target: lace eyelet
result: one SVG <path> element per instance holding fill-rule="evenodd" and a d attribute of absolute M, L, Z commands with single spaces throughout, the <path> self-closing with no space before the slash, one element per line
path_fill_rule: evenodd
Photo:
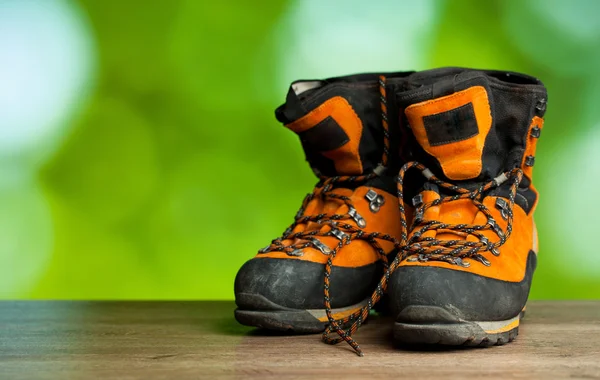
<path fill-rule="evenodd" d="M 365 228 L 367 224 L 364 218 L 352 207 L 350 207 L 348 211 L 348 215 L 353 219 L 360 228 Z"/>
<path fill-rule="evenodd" d="M 472 258 L 478 261 L 484 265 L 488 267 L 491 266 L 491 262 L 481 255 L 480 254 L 476 254 L 472 256 Z"/>
<path fill-rule="evenodd" d="M 533 167 L 535 163 L 535 157 L 533 156 L 527 156 L 524 163 L 525 163 L 526 166 Z"/>
<path fill-rule="evenodd" d="M 484 236 L 483 236 L 481 237 L 480 238 L 480 242 L 486 246 L 486 247 L 489 246 L 490 243 L 488 239 Z"/>
<path fill-rule="evenodd" d="M 333 229 L 328 233 L 332 236 L 333 236 L 339 240 L 346 243 L 347 244 L 349 244 L 349 235 L 337 229 Z"/>
<path fill-rule="evenodd" d="M 459 257 L 455 257 L 453 261 L 453 264 L 466 268 L 470 267 L 470 263 L 466 261 L 464 261 Z"/>
<path fill-rule="evenodd" d="M 325 255 L 327 255 L 331 254 L 331 249 L 326 245 L 319 240 L 315 238 L 310 239 L 311 244 Z"/>
<path fill-rule="evenodd" d="M 537 103 L 535 107 L 536 111 L 540 114 L 542 115 L 544 114 L 546 110 L 547 100 L 544 98 L 540 98 Z"/>
<path fill-rule="evenodd" d="M 423 202 L 423 195 L 421 194 L 417 194 L 419 195 L 414 196 L 411 201 L 413 206 L 416 207 L 420 206 Z"/>
<path fill-rule="evenodd" d="M 372 189 L 369 189 L 367 193 L 365 194 L 365 198 L 370 202 L 369 205 L 371 212 L 376 213 L 380 210 L 381 206 L 385 203 L 385 198 Z"/>
<path fill-rule="evenodd" d="M 501 215 L 504 220 L 508 220 L 509 213 L 508 212 L 508 203 L 502 198 L 497 198 L 496 201 L 496 207 L 501 211 Z"/>
<path fill-rule="evenodd" d="M 424 217 L 424 213 L 422 209 L 420 208 L 416 210 L 414 217 L 414 222 L 413 222 L 415 225 L 420 223 L 422 222 Z"/>

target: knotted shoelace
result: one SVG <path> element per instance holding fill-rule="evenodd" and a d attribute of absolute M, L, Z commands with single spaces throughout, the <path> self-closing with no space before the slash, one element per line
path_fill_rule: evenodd
<path fill-rule="evenodd" d="M 512 232 L 513 214 L 514 203 L 518 187 L 523 177 L 523 172 L 519 167 L 504 173 L 472 190 L 443 181 L 433 175 L 429 169 L 417 162 L 408 162 L 400 170 L 397 179 L 397 193 L 400 213 L 401 231 L 401 240 L 393 242 L 398 253 L 392 262 L 388 264 L 387 259 L 382 259 L 385 264 L 385 272 L 373 293 L 367 305 L 343 319 L 335 321 L 332 317 L 329 309 L 327 314 L 330 323 L 323 334 L 323 339 L 326 343 L 335 344 L 345 340 L 359 356 L 363 356 L 363 352 L 352 336 L 360 326 L 374 305 L 381 299 L 387 288 L 389 278 L 403 260 L 426 261 L 441 261 L 465 267 L 471 265 L 464 259 L 474 259 L 487 266 L 492 264 L 480 253 L 489 252 L 499 256 L 499 248 L 508 240 Z M 487 218 L 487 223 L 483 225 L 461 224 L 451 224 L 433 220 L 424 220 L 417 217 L 409 228 L 407 220 L 403 187 L 405 174 L 413 168 L 420 170 L 428 182 L 456 195 L 441 196 L 433 201 L 417 206 L 416 215 L 422 215 L 429 208 L 462 199 L 469 199 Z M 508 180 L 512 181 L 508 197 L 509 201 L 502 210 L 508 222 L 506 229 L 502 230 L 491 214 L 487 206 L 482 203 L 488 191 L 498 187 Z M 423 236 L 427 231 L 450 232 L 465 238 L 465 240 L 442 240 Z M 498 237 L 498 241 L 492 243 L 480 232 L 491 229 Z M 474 242 L 466 240 L 467 235 L 474 235 L 479 241 Z M 341 338 L 334 339 L 328 336 L 334 330 Z M 345 329 L 340 326 L 353 321 L 350 327 Z"/>

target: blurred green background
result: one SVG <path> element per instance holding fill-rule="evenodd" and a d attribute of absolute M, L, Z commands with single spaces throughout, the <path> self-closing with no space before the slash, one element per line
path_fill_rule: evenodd
<path fill-rule="evenodd" d="M 454 65 L 522 71 L 542 78 L 550 91 L 547 120 L 536 160 L 535 180 L 541 195 L 537 216 L 540 238 L 540 258 L 532 292 L 532 298 L 600 298 L 600 256 L 592 241 L 599 227 L 594 218 L 600 211 L 594 195 L 600 184 L 600 1 L 590 0 L 516 0 L 474 1 L 413 0 L 359 1 L 355 0 L 223 1 L 181 0 L 159 1 L 120 1 L 0 0 L 0 298 L 135 299 L 233 299 L 233 280 L 237 269 L 290 223 L 302 199 L 315 182 L 295 136 L 275 122 L 273 111 L 283 100 L 291 80 L 327 77 L 364 71 L 396 71 Z"/>

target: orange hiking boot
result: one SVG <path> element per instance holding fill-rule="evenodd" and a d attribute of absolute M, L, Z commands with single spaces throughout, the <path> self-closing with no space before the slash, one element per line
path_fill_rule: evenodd
<path fill-rule="evenodd" d="M 386 85 L 385 79 L 371 73 L 325 80 L 296 82 L 292 84 L 285 103 L 276 110 L 277 119 L 300 137 L 308 161 L 320 180 L 311 194 L 307 195 L 291 226 L 278 238 L 242 266 L 235 280 L 236 318 L 241 324 L 268 329 L 300 333 L 320 332 L 331 325 L 327 333 L 352 320 L 363 320 L 371 306 L 371 293 L 383 273 L 389 255 L 393 254 L 394 242 L 400 235 L 400 219 L 394 178 L 400 166 L 396 155 L 389 154 L 391 144 L 398 147 L 397 137 L 388 133 Z M 390 75 L 389 82 L 398 81 L 408 74 L 399 73 Z"/>
<path fill-rule="evenodd" d="M 397 99 L 404 109 L 405 121 L 414 138 L 412 152 L 414 161 L 403 165 L 398 180 L 398 195 L 404 199 L 404 177 L 407 171 L 421 171 L 421 189 L 413 198 L 415 217 L 407 222 L 404 201 L 400 207 L 403 230 L 401 254 L 390 264 L 389 299 L 395 320 L 394 338 L 402 343 L 479 346 L 499 345 L 514 340 L 528 296 L 537 259 L 538 243 L 533 215 L 539 196 L 531 181 L 537 143 L 542 128 L 547 96 L 545 86 L 536 78 L 516 73 L 448 68 L 417 73 L 408 78 L 412 90 L 396 93 Z"/>

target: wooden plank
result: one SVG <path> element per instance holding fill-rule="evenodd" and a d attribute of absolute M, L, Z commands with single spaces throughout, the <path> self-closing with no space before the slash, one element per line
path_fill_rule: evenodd
<path fill-rule="evenodd" d="M 499 347 L 472 349 L 413 351 L 395 348 L 391 339 L 391 318 L 374 316 L 356 335 L 366 357 L 358 358 L 346 344 L 331 346 L 321 343 L 319 335 L 290 336 L 262 334 L 237 324 L 233 318 L 234 303 L 230 302 L 114 302 L 0 301 L 0 379 L 108 377 L 129 379 L 144 378 L 334 378 L 389 378 L 393 377 L 498 378 L 600 378 L 600 302 L 531 302 L 519 336 L 515 342 Z"/>

